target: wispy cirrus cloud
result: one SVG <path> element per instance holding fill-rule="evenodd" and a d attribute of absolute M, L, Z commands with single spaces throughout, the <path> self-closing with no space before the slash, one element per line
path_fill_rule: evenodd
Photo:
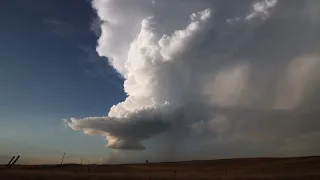
<path fill-rule="evenodd" d="M 75 32 L 75 28 L 71 25 L 65 22 L 55 19 L 48 19 L 50 18 L 43 20 L 43 24 L 48 27 L 49 30 L 55 34 L 61 37 L 67 37 L 72 36 Z"/>
<path fill-rule="evenodd" d="M 105 79 L 113 85 L 121 90 L 123 85 L 123 77 L 113 69 L 113 68 L 109 63 L 108 58 L 104 57 L 100 57 L 94 48 L 90 46 L 83 45 L 79 45 L 80 51 L 81 49 L 83 55 L 79 58 L 79 62 L 83 68 L 86 74 L 91 77 L 96 78 L 100 77 Z"/>

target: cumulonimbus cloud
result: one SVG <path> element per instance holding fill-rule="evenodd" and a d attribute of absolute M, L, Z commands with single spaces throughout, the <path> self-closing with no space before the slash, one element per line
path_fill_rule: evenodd
<path fill-rule="evenodd" d="M 128 96 L 125 101 L 113 106 L 106 117 L 94 117 L 66 120 L 67 125 L 73 129 L 89 134 L 99 134 L 105 136 L 109 147 L 115 149 L 144 149 L 143 141 L 167 132 L 180 133 L 179 128 L 186 130 L 191 139 L 198 138 L 202 141 L 189 142 L 190 148 L 200 144 L 207 144 L 206 148 L 219 151 L 219 147 L 233 147 L 238 143 L 252 143 L 247 148 L 263 153 L 257 146 L 265 145 L 270 153 L 279 153 L 298 143 L 292 142 L 316 136 L 320 130 L 316 120 L 319 116 L 320 58 L 318 53 L 320 42 L 317 35 L 320 31 L 320 22 L 314 20 L 319 13 L 310 10 L 320 6 L 320 3 L 313 1 L 279 1 L 275 0 L 245 1 L 238 2 L 201 0 L 197 1 L 165 1 L 157 0 L 153 1 L 141 0 L 130 1 L 122 0 L 93 0 L 92 4 L 101 22 L 101 35 L 98 41 L 97 52 L 102 56 L 108 57 L 110 64 L 125 78 L 124 89 Z M 238 3 L 239 11 L 233 11 L 234 3 Z M 234 148 L 234 152 L 228 151 L 229 155 L 238 151 Z M 309 148 L 320 147 L 319 143 Z"/>

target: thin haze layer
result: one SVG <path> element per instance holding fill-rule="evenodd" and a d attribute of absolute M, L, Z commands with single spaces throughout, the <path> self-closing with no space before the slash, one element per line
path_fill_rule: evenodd
<path fill-rule="evenodd" d="M 241 152 L 253 155 L 275 155 L 283 153 L 304 154 L 319 153 L 320 143 L 314 140 L 320 137 L 319 107 L 320 69 L 320 59 L 319 54 L 320 40 L 318 35 L 320 31 L 320 2 L 309 0 L 278 1 L 274 0 L 247 1 L 211 0 L 177 0 L 173 1 L 155 0 L 93 0 L 92 5 L 101 21 L 101 33 L 96 51 L 102 56 L 108 57 L 109 63 L 125 78 L 124 89 L 128 96 L 125 101 L 113 106 L 106 117 L 94 117 L 66 120 L 67 125 L 73 129 L 89 134 L 102 135 L 106 137 L 108 147 L 115 149 L 145 149 L 143 141 L 154 138 L 160 134 L 167 134 L 169 138 L 181 137 L 188 142 L 181 147 L 180 151 L 187 149 L 205 149 L 229 156 L 237 155 Z"/>

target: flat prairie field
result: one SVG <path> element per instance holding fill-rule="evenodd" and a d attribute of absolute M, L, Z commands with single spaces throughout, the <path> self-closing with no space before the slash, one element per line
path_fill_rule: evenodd
<path fill-rule="evenodd" d="M 179 162 L 171 162 L 140 164 L 106 165 L 81 165 L 75 164 L 53 165 L 15 165 L 10 169 L 5 169 L 3 164 L 0 168 L 0 179 L 7 180 L 23 179 L 30 180 L 36 179 L 61 180 L 67 179 L 78 180 L 83 180 L 87 179 L 92 180 L 132 179 L 199 179 L 232 180 L 276 180 L 274 179 L 285 180 L 294 179 L 298 180 L 302 179 L 309 180 L 320 180 L 320 157 L 300 157 L 296 158 L 252 158 L 232 159 L 210 160 L 189 161 Z"/>

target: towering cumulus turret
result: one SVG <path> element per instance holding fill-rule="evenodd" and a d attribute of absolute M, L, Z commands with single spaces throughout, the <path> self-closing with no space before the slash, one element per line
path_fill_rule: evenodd
<path fill-rule="evenodd" d="M 107 57 L 111 66 L 124 77 L 124 90 L 127 94 L 126 100 L 113 106 L 105 117 L 92 117 L 64 120 L 70 128 L 94 135 L 103 135 L 107 141 L 107 147 L 114 149 L 125 149 L 138 150 L 147 148 L 142 142 L 161 134 L 183 133 L 188 142 L 183 149 L 194 149 L 198 146 L 202 149 L 212 150 L 230 156 L 240 152 L 250 152 L 250 154 L 280 154 L 289 151 L 293 153 L 313 153 L 320 149 L 320 144 L 314 140 L 320 137 L 320 124 L 317 120 L 319 116 L 320 60 L 319 54 L 320 40 L 318 35 L 320 31 L 320 2 L 304 0 L 281 1 L 273 0 L 242 1 L 218 0 L 177 0 L 173 1 L 157 0 L 93 0 L 92 5 L 101 21 L 101 34 L 98 41 L 97 51 L 99 55 Z M 238 144 L 247 144 L 245 147 Z"/>

